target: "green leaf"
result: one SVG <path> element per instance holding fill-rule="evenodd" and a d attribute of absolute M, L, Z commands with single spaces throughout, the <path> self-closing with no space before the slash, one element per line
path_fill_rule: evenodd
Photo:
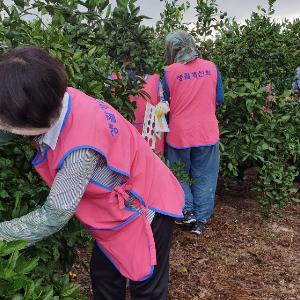
<path fill-rule="evenodd" d="M 14 277 L 16 274 L 12 269 L 8 268 L 4 268 L 0 270 L 0 279 L 8 280 Z"/>
<path fill-rule="evenodd" d="M 19 257 L 19 252 L 17 251 L 13 253 L 12 253 L 10 258 L 9 261 L 8 267 L 12 269 L 14 269 L 16 265 L 17 261 Z"/>
<path fill-rule="evenodd" d="M 15 294 L 12 298 L 12 300 L 24 300 L 24 297 L 20 294 Z"/>
<path fill-rule="evenodd" d="M 60 291 L 60 296 L 63 297 L 67 297 L 72 296 L 79 292 L 79 286 L 74 284 L 69 284 L 65 286 L 64 286 L 61 292 Z"/>
<path fill-rule="evenodd" d="M 89 57 L 93 56 L 94 52 L 95 53 L 97 49 L 97 47 L 93 47 L 88 51 L 88 55 Z"/>
<path fill-rule="evenodd" d="M 248 89 L 252 91 L 254 90 L 254 85 L 253 84 L 249 82 L 245 82 L 244 84 L 246 87 Z"/>
<path fill-rule="evenodd" d="M 82 52 L 80 51 L 76 51 L 73 56 L 73 59 L 76 60 L 80 59 L 82 55 Z"/>
<path fill-rule="evenodd" d="M 19 8 L 23 10 L 25 5 L 25 0 L 14 0 L 14 2 Z"/>
<path fill-rule="evenodd" d="M 288 115 L 284 115 L 286 116 L 282 116 L 279 120 L 281 122 L 285 122 L 289 120 L 290 120 L 291 117 Z"/>
<path fill-rule="evenodd" d="M 27 242 L 25 241 L 13 241 L 2 244 L 0 242 L 0 257 L 2 256 L 6 256 L 13 253 L 13 252 L 18 251 L 25 248 L 27 244 Z"/>
<path fill-rule="evenodd" d="M 110 3 L 107 7 L 106 14 L 106 18 L 108 18 L 110 16 L 111 12 L 111 5 Z"/>
<path fill-rule="evenodd" d="M 42 300 L 52 300 L 53 296 L 54 293 L 52 288 L 50 288 L 44 295 L 43 293 L 43 297 Z"/>
<path fill-rule="evenodd" d="M 18 263 L 17 268 L 16 266 L 16 271 L 21 274 L 27 274 L 29 273 L 38 265 L 39 257 L 34 257 L 36 258 L 33 258 L 29 261 L 23 260 L 19 262 Z"/>
<path fill-rule="evenodd" d="M 40 12 L 42 16 L 48 14 L 48 10 L 44 7 L 40 10 Z"/>

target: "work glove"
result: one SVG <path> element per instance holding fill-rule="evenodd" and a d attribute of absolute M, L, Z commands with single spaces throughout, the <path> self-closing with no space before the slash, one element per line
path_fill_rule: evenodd
<path fill-rule="evenodd" d="M 167 114 L 170 110 L 168 102 L 161 102 L 157 104 L 155 108 L 155 112 L 158 119 L 159 118 L 163 115 Z"/>

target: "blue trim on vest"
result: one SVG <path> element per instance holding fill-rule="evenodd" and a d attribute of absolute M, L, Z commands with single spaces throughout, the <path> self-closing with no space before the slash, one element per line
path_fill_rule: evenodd
<path fill-rule="evenodd" d="M 92 179 L 88 182 L 102 188 L 108 190 L 106 191 L 110 191 L 110 192 L 114 190 L 108 186 L 104 185 L 93 179 Z"/>
<path fill-rule="evenodd" d="M 181 214 L 175 214 L 165 211 L 158 209 L 152 206 L 148 206 L 149 209 L 164 215 L 170 216 L 176 218 L 181 218 L 184 216 Z M 146 207 L 145 201 L 143 199 L 139 194 L 132 189 L 128 191 L 140 202 L 140 203 Z M 183 211 L 183 208 L 182 209 Z"/>
<path fill-rule="evenodd" d="M 46 160 L 48 152 L 50 149 L 50 148 L 48 145 L 47 148 L 46 147 L 45 151 L 41 159 L 39 161 L 40 154 L 41 156 L 41 150 L 39 145 L 38 147 L 38 151 L 35 157 L 32 162 L 32 165 L 35 167 L 42 163 Z"/>
<path fill-rule="evenodd" d="M 219 140 L 217 140 L 217 142 L 213 144 L 206 144 L 194 145 L 183 147 L 178 147 L 171 144 L 167 141 L 166 140 L 167 145 L 175 149 L 188 149 L 194 147 L 205 147 L 217 145 L 219 142 Z"/>
<path fill-rule="evenodd" d="M 41 150 L 39 146 L 38 145 L 38 150 L 36 155 L 33 160 L 32 163 L 33 166 L 36 166 L 37 164 L 38 159 L 41 153 Z"/>
<path fill-rule="evenodd" d="M 118 229 L 123 227 L 134 220 L 139 216 L 141 216 L 141 214 L 139 212 L 135 211 L 136 212 L 125 221 L 120 224 L 117 225 L 111 228 L 96 228 L 86 227 L 86 228 L 89 232 L 98 231 L 114 231 Z M 131 212 L 133 211 L 125 207 L 125 209 L 131 211 Z"/>
<path fill-rule="evenodd" d="M 106 257 L 113 265 L 116 269 L 120 272 L 119 268 L 117 266 L 114 262 L 113 258 L 107 253 L 106 252 L 97 240 L 96 239 L 96 244 L 98 248 Z"/>
<path fill-rule="evenodd" d="M 141 282 L 146 281 L 147 280 L 153 276 L 154 270 L 154 266 L 152 265 L 151 264 L 150 273 L 138 281 Z"/>
<path fill-rule="evenodd" d="M 64 154 L 62 158 L 59 162 L 56 168 L 59 170 L 62 166 L 66 157 L 72 153 L 73 152 L 77 150 L 85 148 L 86 149 L 91 149 L 101 154 L 106 160 L 106 162 L 108 162 L 106 155 L 98 148 L 94 146 L 88 145 L 80 145 L 82 146 L 78 146 L 71 149 Z M 111 170 L 123 175 L 127 177 L 130 177 L 130 174 L 123 171 L 110 165 L 107 163 L 107 167 Z"/>
<path fill-rule="evenodd" d="M 121 273 L 120 270 L 116 264 L 113 259 L 104 249 L 96 239 L 96 244 L 98 248 L 107 258 L 117 270 Z M 145 281 L 153 276 L 154 271 L 154 267 L 155 266 L 151 265 L 149 274 L 148 274 L 144 277 L 142 279 L 138 280 L 140 282 Z M 121 223 L 125 225 L 129 222 L 125 223 Z M 137 212 L 137 214 L 141 215 L 141 214 Z M 149 248 L 149 252 L 150 254 L 150 250 Z M 128 221 L 130 219 L 129 217 Z M 90 231 L 92 231 L 91 229 Z"/>
<path fill-rule="evenodd" d="M 161 214 L 170 216 L 176 218 L 183 218 L 183 215 L 181 214 L 174 214 L 164 211 L 163 211 L 152 206 L 148 206 L 149 209 L 153 211 Z M 132 189 L 128 191 L 143 205 L 146 206 L 145 202 L 140 195 L 139 195 Z M 90 183 L 105 189 L 109 191 L 112 191 L 113 189 L 104 185 L 103 185 L 98 182 L 94 180 L 90 180 Z M 136 213 L 137 212 L 136 210 L 125 207 L 128 210 Z M 182 209 L 182 211 L 184 207 L 183 205 Z M 140 214 L 139 211 L 138 213 Z M 101 228 L 100 230 L 102 230 Z"/>
<path fill-rule="evenodd" d="M 113 189 L 100 183 L 95 180 L 91 179 L 89 183 L 93 184 L 97 186 L 107 190 L 107 191 L 112 192 L 113 190 Z M 138 212 L 138 211 L 132 208 L 126 207 L 125 205 L 125 209 L 127 210 L 135 213 Z M 123 184 L 121 183 L 119 186 L 120 186 Z"/>
<path fill-rule="evenodd" d="M 119 272 L 121 273 L 119 268 L 117 266 L 113 259 L 104 249 L 96 239 L 96 244 L 98 248 L 106 257 Z M 138 281 L 140 282 L 144 281 L 148 279 L 153 276 L 154 271 L 154 267 L 155 266 L 151 265 L 149 274 L 144 277 Z M 128 279 L 130 279 L 129 277 Z"/>
<path fill-rule="evenodd" d="M 61 134 L 66 125 L 67 122 L 71 112 L 72 106 L 72 98 L 70 94 L 68 93 L 67 93 L 69 97 L 68 98 L 68 107 L 63 123 L 61 128 L 60 133 Z"/>
<path fill-rule="evenodd" d="M 183 215 L 181 214 L 175 214 L 171 213 L 161 210 L 158 209 L 152 206 L 148 206 L 149 209 L 154 211 L 155 212 L 165 215 L 170 216 L 176 218 L 183 218 Z M 185 207 L 182 207 L 182 211 L 183 209 Z"/>
<path fill-rule="evenodd" d="M 35 157 L 32 162 L 32 165 L 35 167 L 42 163 L 46 160 L 48 152 L 50 148 L 48 145 L 47 148 L 46 148 L 42 158 L 39 161 L 39 157 L 41 153 L 41 151 L 40 146 L 38 146 L 38 151 Z M 69 97 L 68 98 L 68 108 L 65 116 L 63 122 L 62 126 L 60 130 L 60 134 L 61 134 L 66 125 L 67 122 L 71 111 L 72 105 L 72 99 L 70 94 L 68 93 L 67 93 Z"/>
<path fill-rule="evenodd" d="M 146 204 L 142 197 L 138 194 L 132 189 L 130 189 L 129 192 L 139 201 L 140 201 L 141 204 L 146 207 Z"/>

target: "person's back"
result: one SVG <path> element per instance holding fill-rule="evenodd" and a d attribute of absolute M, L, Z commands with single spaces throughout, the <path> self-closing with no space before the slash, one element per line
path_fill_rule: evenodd
<path fill-rule="evenodd" d="M 216 106 L 223 103 L 224 97 L 221 75 L 215 64 L 210 61 L 202 59 L 192 36 L 186 32 L 179 30 L 168 34 L 165 43 L 165 54 L 167 65 L 163 81 L 163 101 L 168 101 L 170 109 L 169 118 L 169 127 L 170 131 L 167 136 L 167 158 L 171 166 L 179 162 L 183 163 L 184 170 L 192 180 L 192 184 L 182 180 L 180 182 L 185 193 L 184 218 L 176 223 L 183 225 L 194 224 L 191 233 L 201 234 L 204 228 L 204 224 L 209 220 L 213 212 L 215 193 L 219 168 L 219 130 L 216 115 Z"/>
<path fill-rule="evenodd" d="M 219 137 L 218 121 L 215 115 L 216 109 L 216 96 L 217 74 L 216 66 L 211 61 L 198 58 L 186 64 L 175 63 L 167 67 L 165 73 L 166 79 L 169 87 L 170 95 L 170 111 L 169 122 L 170 132 L 167 138 L 168 144 L 176 148 L 184 148 L 188 147 L 214 144 L 218 141 Z"/>

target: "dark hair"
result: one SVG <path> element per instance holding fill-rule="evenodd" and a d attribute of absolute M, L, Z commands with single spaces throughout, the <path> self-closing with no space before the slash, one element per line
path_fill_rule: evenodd
<path fill-rule="evenodd" d="M 59 114 L 64 94 L 67 88 L 68 77 L 63 65 L 57 60 L 49 55 L 46 50 L 33 46 L 26 46 L 13 49 L 0 57 L 0 122 L 13 127 L 30 128 L 28 127 L 39 128 L 48 128 L 50 124 Z"/>

